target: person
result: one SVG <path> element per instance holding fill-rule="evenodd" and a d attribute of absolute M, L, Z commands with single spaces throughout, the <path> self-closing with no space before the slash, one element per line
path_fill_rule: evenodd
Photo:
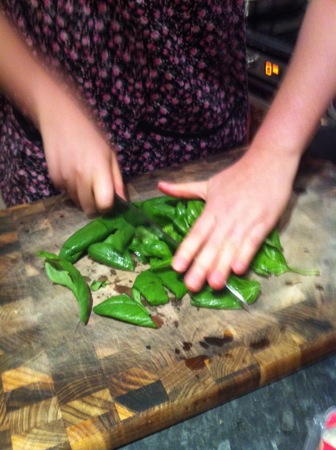
<path fill-rule="evenodd" d="M 240 275 L 245 273 L 254 255 L 267 235 L 277 223 L 289 200 L 300 160 L 321 119 L 336 93 L 336 2 L 332 0 L 310 0 L 289 69 L 263 122 L 248 150 L 238 162 L 205 182 L 175 185 L 161 182 L 160 189 L 167 194 L 183 197 L 200 197 L 207 201 L 204 212 L 189 234 L 177 250 L 173 262 L 173 267 L 176 271 L 183 272 L 187 271 L 184 280 L 189 289 L 198 291 L 206 280 L 215 290 L 223 287 L 231 271 Z"/>
<path fill-rule="evenodd" d="M 103 79 L 108 56 L 102 49 L 99 57 L 103 64 L 97 65 L 89 51 L 90 43 L 84 26 L 65 23 L 63 15 L 55 14 L 62 31 L 53 35 L 50 1 L 43 25 L 34 24 L 34 40 L 29 34 L 27 24 L 25 30 L 29 45 L 39 38 L 49 36 L 54 55 L 51 59 L 46 58 L 49 48 L 44 44 L 40 49 L 50 66 L 61 64 L 62 70 L 54 77 L 22 46 L 5 16 L 1 15 L 0 32 L 0 85 L 6 93 L 35 124 L 42 136 L 46 164 L 40 147 L 33 147 L 38 163 L 33 168 L 43 164 L 55 186 L 64 190 L 89 214 L 96 209 L 102 211 L 112 206 L 114 191 L 124 196 L 122 177 L 135 173 L 201 156 L 224 147 L 237 146 L 244 142 L 246 131 L 246 99 L 242 21 L 243 2 L 192 2 L 193 6 L 176 1 L 165 12 L 171 19 L 167 27 L 161 20 L 162 8 L 153 8 L 151 22 L 148 18 L 147 2 L 128 2 L 135 8 L 141 7 L 142 34 L 135 30 L 132 15 L 120 7 L 112 21 L 112 43 L 101 40 L 104 33 L 92 36 L 99 49 L 114 47 L 114 59 L 109 67 L 114 77 L 110 92 L 105 92 L 101 78 L 94 87 L 102 94 L 103 102 L 97 107 L 97 98 L 84 89 L 91 84 L 90 73 L 100 71 Z M 311 0 L 306 15 L 291 65 L 271 108 L 250 147 L 238 162 L 204 182 L 177 184 L 161 181 L 158 186 L 164 193 L 181 197 L 199 197 L 207 201 L 204 211 L 173 257 L 173 269 L 186 273 L 184 280 L 190 291 L 199 290 L 206 281 L 215 289 L 223 287 L 231 271 L 243 274 L 262 241 L 275 225 L 287 205 L 300 159 L 317 125 L 336 89 L 336 6 L 334 0 Z M 105 116 L 112 124 L 105 140 L 98 131 Z M 78 40 L 89 47 L 85 57 L 79 60 L 77 49 Z M 25 26 L 18 3 L 10 18 Z M 104 29 L 104 23 L 87 20 L 96 31 Z M 140 57 L 137 71 L 133 70 L 134 61 L 131 49 Z M 80 71 L 76 78 L 68 80 L 72 65 Z M 97 7 L 106 13 L 107 3 L 97 2 Z M 139 104 L 137 116 L 132 115 L 136 98 Z M 83 14 L 90 14 L 88 6 L 82 0 Z M 68 92 L 63 89 L 63 78 L 71 86 Z M 22 123 L 22 117 L 14 113 L 15 123 Z M 66 1 L 64 8 L 72 9 L 76 5 Z M 72 46 L 69 30 L 77 37 Z M 129 32 L 133 39 L 124 40 L 125 31 Z M 163 60 L 168 64 L 161 70 L 157 70 Z M 58 62 L 60 46 L 65 54 Z M 83 99 L 90 108 L 84 114 Z M 15 140 L 24 135 L 14 130 Z M 111 135 L 114 152 L 107 143 Z M 190 41 L 199 43 L 202 48 L 191 45 Z M 30 162 L 33 151 L 25 155 Z M 119 59 L 123 63 L 120 77 Z M 45 173 L 39 181 L 45 183 Z M 86 62 L 83 72 L 79 67 Z M 17 67 L 26 67 L 20 73 Z M 183 100 L 182 113 L 179 100 Z M 149 53 L 145 57 L 144 46 Z M 38 2 L 31 2 L 33 8 Z"/>
<path fill-rule="evenodd" d="M 0 110 L 2 126 L 0 164 L 0 180 L 3 197 L 8 206 L 34 200 L 56 193 L 55 187 L 68 193 L 88 215 L 111 208 L 114 190 L 123 195 L 123 181 L 137 174 L 202 157 L 207 154 L 242 145 L 246 142 L 247 102 L 244 32 L 244 2 L 212 0 L 153 2 L 143 0 L 59 1 L 54 0 L 22 2 L 17 0 L 3 2 L 0 29 L 0 88 L 7 95 L 2 97 Z"/>

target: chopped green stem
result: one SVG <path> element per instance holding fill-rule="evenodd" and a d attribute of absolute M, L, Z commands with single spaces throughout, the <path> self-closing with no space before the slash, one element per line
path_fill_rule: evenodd
<path fill-rule="evenodd" d="M 296 273 L 301 275 L 310 276 L 318 276 L 320 275 L 320 271 L 316 269 L 312 269 L 308 270 L 296 268 L 297 267 L 288 266 L 288 270 L 291 272 Z"/>

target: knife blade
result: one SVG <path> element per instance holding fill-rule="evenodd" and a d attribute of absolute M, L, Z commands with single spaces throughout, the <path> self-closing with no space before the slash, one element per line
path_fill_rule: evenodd
<path fill-rule="evenodd" d="M 125 200 L 117 194 L 115 192 L 114 203 L 114 209 L 118 212 L 125 214 L 125 218 L 135 227 L 142 225 L 148 227 L 151 232 L 161 240 L 167 244 L 170 249 L 174 253 L 180 244 L 175 240 L 168 234 L 156 223 L 151 219 L 145 215 L 141 209 L 137 207 L 130 202 Z"/>
<path fill-rule="evenodd" d="M 241 294 L 241 293 L 234 288 L 230 283 L 226 283 L 225 287 L 233 294 L 243 308 L 244 309 L 248 312 L 251 313 L 251 310 L 248 303 L 247 302 Z"/>

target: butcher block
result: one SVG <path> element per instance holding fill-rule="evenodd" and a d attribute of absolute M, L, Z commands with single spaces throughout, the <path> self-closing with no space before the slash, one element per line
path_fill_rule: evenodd
<path fill-rule="evenodd" d="M 307 161 L 302 164 L 296 180 L 291 200 L 279 223 L 279 229 L 285 256 L 289 264 L 304 269 L 319 269 L 320 276 L 305 276 L 290 272 L 278 277 L 262 278 L 252 273 L 246 275 L 261 282 L 261 293 L 249 312 L 242 310 L 211 310 L 192 306 L 188 294 L 180 302 L 172 298 L 168 304 L 150 309 L 162 325 L 157 329 L 147 329 L 93 314 L 86 326 L 79 321 L 79 306 L 70 290 L 54 284 L 46 277 L 43 259 L 36 257 L 37 251 L 44 250 L 57 253 L 65 239 L 90 220 L 69 199 L 61 196 L 1 211 L 0 216 L 0 444 L 1 450 L 88 449 L 114 449 L 247 393 L 316 361 L 336 350 L 336 168 L 329 162 Z M 140 200 L 160 195 L 156 184 L 160 178 L 179 182 L 204 179 L 231 164 L 244 150 L 238 150 L 135 178 L 127 185 L 131 200 Z M 92 293 L 94 305 L 115 294 L 129 292 L 136 275 L 146 267 L 138 265 L 134 273 L 115 270 L 99 264 L 84 256 L 76 265 L 89 284 L 96 280 L 106 280 L 109 285 Z"/>

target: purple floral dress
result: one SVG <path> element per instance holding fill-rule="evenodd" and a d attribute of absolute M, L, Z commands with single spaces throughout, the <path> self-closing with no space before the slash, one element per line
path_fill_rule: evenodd
<path fill-rule="evenodd" d="M 246 85 L 244 0 L 236 0 L 2 0 L 1 7 L 14 22 L 31 48 L 42 51 L 50 67 L 61 67 L 78 88 L 79 92 L 103 127 L 110 142 L 116 145 L 119 161 L 125 180 L 137 174 L 195 159 L 219 151 L 241 145 L 245 142 L 247 119 L 247 90 Z M 57 193 L 49 178 L 40 134 L 3 95 L 0 99 L 0 188 L 7 206 L 33 201 Z"/>

